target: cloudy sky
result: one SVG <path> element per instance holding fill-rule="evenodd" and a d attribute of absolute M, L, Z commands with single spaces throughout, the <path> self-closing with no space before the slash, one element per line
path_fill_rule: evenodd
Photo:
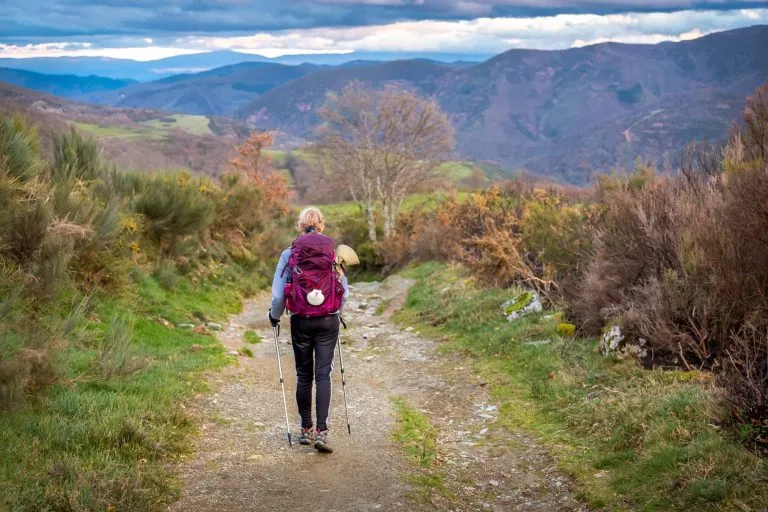
<path fill-rule="evenodd" d="M 721 30 L 768 23 L 768 1 L 692 0 L 227 0 L 0 0 L 0 57 L 69 56 L 101 56 L 150 60 L 189 53 L 228 49 L 273 57 L 288 54 L 379 52 L 412 54 L 427 53 L 490 55 L 512 48 L 560 49 L 606 41 L 649 43 L 690 39 Z"/>

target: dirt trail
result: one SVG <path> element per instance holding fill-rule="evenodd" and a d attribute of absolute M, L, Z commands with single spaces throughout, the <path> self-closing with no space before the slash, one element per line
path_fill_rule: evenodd
<path fill-rule="evenodd" d="M 211 393 L 197 397 L 189 407 L 202 428 L 192 457 L 180 464 L 177 471 L 184 484 L 181 499 L 170 508 L 176 511 L 255 511 L 484 510 L 579 511 L 587 509 L 572 497 L 569 480 L 557 472 L 550 458 L 527 437 L 497 430 L 493 425 L 497 409 L 488 396 L 486 386 L 469 372 L 460 358 L 436 354 L 434 342 L 409 329 L 401 330 L 390 321 L 387 313 L 377 317 L 376 310 L 383 301 L 390 311 L 398 307 L 411 283 L 401 278 L 392 278 L 384 283 L 363 283 L 352 286 L 352 298 L 345 309 L 349 328 L 342 335 L 352 436 L 347 434 L 338 368 L 334 373 L 330 440 L 336 452 L 329 455 L 317 454 L 313 448 L 287 444 L 272 331 L 265 322 L 266 296 L 247 303 L 243 313 L 233 318 L 219 338 L 229 351 L 244 347 L 243 333 L 251 328 L 265 340 L 252 347 L 255 357 L 238 357 L 238 362 L 211 377 Z M 391 397 L 400 396 L 426 414 L 438 429 L 438 470 L 445 480 L 445 489 L 420 492 L 407 476 L 417 472 L 389 436 L 395 422 Z M 283 327 L 280 346 L 292 429 L 299 423 L 294 401 L 295 375 L 287 325 Z"/>

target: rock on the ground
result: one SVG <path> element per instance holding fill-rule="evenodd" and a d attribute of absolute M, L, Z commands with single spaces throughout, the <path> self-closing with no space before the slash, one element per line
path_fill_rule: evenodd
<path fill-rule="evenodd" d="M 600 349 L 602 354 L 607 357 L 611 357 L 620 360 L 628 358 L 637 358 L 641 359 L 647 357 L 646 341 L 641 338 L 635 342 L 631 342 L 627 340 L 619 325 L 614 324 L 604 329 L 600 341 Z"/>
<path fill-rule="evenodd" d="M 206 322 L 206 327 L 213 331 L 222 331 L 223 329 L 222 325 L 218 323 L 212 322 Z"/>
<path fill-rule="evenodd" d="M 503 303 L 501 307 L 503 313 L 510 322 L 529 314 L 543 311 L 543 306 L 539 294 L 531 290 L 524 290 Z"/>

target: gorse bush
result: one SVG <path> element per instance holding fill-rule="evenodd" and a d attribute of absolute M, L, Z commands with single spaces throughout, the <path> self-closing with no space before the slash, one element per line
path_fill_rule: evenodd
<path fill-rule="evenodd" d="M 85 139 L 73 128 L 69 134 L 62 134 L 54 137 L 54 157 L 50 172 L 53 181 L 73 181 L 80 180 L 88 182 L 99 178 L 102 173 L 102 163 L 98 153 L 98 147 L 94 141 Z"/>
<path fill-rule="evenodd" d="M 37 131 L 26 123 L 21 116 L 3 116 L 0 120 L 0 167 L 8 177 L 24 181 L 30 180 L 38 176 L 43 168 L 43 161 L 39 152 L 39 141 Z"/>
<path fill-rule="evenodd" d="M 172 174 L 170 175 L 158 175 L 151 180 L 137 198 L 134 207 L 137 212 L 145 216 L 149 221 L 149 232 L 165 247 L 170 247 L 176 239 L 201 232 L 210 226 L 214 218 L 215 204 L 212 198 L 205 193 L 205 181 L 192 178 L 187 174 Z"/>
<path fill-rule="evenodd" d="M 220 184 L 184 173 L 145 175 L 120 172 L 100 158 L 97 145 L 74 131 L 54 137 L 53 153 L 48 163 L 41 152 L 36 130 L 19 117 L 0 116 L 0 281 L 0 288 L 9 290 L 0 303 L 2 318 L 0 362 L 0 407 L 10 405 L 53 381 L 55 374 L 55 352 L 66 348 L 71 333 L 53 336 L 43 328 L 61 306 L 57 301 L 68 295 L 109 293 L 118 296 L 131 291 L 130 273 L 150 273 L 163 289 L 174 289 L 183 276 L 198 284 L 209 278 L 221 281 L 225 273 L 219 268 L 232 262 L 255 266 L 286 243 L 281 229 L 285 221 L 285 195 L 265 194 L 260 185 L 251 181 L 227 178 Z M 133 359 L 127 358 L 127 319 L 115 316 L 108 325 L 99 358 L 100 373 L 106 378 L 132 371 Z"/>

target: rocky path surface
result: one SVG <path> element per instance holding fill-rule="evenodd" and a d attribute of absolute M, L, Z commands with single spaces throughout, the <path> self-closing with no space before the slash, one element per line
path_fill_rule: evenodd
<path fill-rule="evenodd" d="M 531 439 L 493 427 L 497 412 L 484 383 L 471 374 L 462 358 L 435 353 L 436 344 L 409 328 L 401 329 L 389 321 L 389 313 L 400 305 L 411 282 L 401 278 L 391 278 L 383 283 L 364 283 L 352 285 L 352 297 L 344 315 L 350 329 L 341 333 L 352 436 L 347 434 L 339 374 L 335 370 L 330 441 L 336 452 L 330 455 L 318 454 L 311 447 L 287 446 L 284 417 L 271 327 L 265 322 L 266 296 L 247 303 L 243 313 L 233 318 L 218 336 L 227 349 L 235 352 L 246 346 L 243 337 L 247 329 L 257 332 L 264 341 L 250 346 L 255 357 L 238 356 L 238 362 L 210 377 L 211 391 L 194 399 L 188 407 L 202 428 L 193 454 L 176 469 L 185 486 L 179 501 L 170 508 L 176 511 L 333 511 L 406 510 L 580 511 L 587 509 L 573 498 L 569 480 L 557 472 L 552 461 Z M 434 470 L 443 477 L 445 487 L 423 490 L 409 477 L 421 471 L 406 459 L 401 448 L 390 439 L 395 420 L 392 399 L 396 395 L 424 413 L 438 429 L 438 461 Z M 299 423 L 294 401 L 295 373 L 286 324 L 281 335 L 280 349 L 292 428 Z"/>

